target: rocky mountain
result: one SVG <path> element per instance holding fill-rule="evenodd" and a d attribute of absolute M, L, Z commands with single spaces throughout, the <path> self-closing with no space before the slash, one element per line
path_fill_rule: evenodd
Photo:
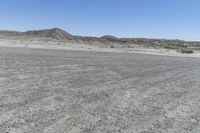
<path fill-rule="evenodd" d="M 51 29 L 39 30 L 25 31 L 27 32 L 9 31 L 1 30 L 0 33 L 0 39 L 22 40 L 26 40 L 26 41 L 30 40 L 32 41 L 36 40 L 45 41 L 63 42 L 68 43 L 81 43 L 91 45 L 103 46 L 108 47 L 112 46 L 117 47 L 157 47 L 155 48 L 164 47 L 172 48 L 175 47 L 200 47 L 200 42 L 192 42 L 180 40 L 176 40 L 156 39 L 136 38 L 119 38 L 109 35 L 104 36 L 99 38 L 100 37 L 88 37 L 72 35 L 61 29 L 57 28 L 56 28 Z"/>

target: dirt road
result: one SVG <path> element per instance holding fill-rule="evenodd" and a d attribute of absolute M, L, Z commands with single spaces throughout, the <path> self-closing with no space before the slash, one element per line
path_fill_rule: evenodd
<path fill-rule="evenodd" d="M 190 58 L 163 56 L 156 56 L 137 54 L 126 54 L 98 52 L 54 50 L 18 48 L 0 48 L 0 132 L 37 133 L 43 132 L 48 133 L 115 133 L 117 132 L 128 133 L 200 133 L 200 58 Z"/>

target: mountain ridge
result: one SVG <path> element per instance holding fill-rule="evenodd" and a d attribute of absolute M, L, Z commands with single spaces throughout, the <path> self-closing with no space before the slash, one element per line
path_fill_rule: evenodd
<path fill-rule="evenodd" d="M 186 46 L 195 47 L 200 46 L 200 42 L 194 41 L 187 41 L 176 39 L 171 39 L 173 40 L 167 39 L 159 39 L 139 38 L 119 38 L 111 35 L 107 35 L 100 37 L 83 36 L 73 35 L 59 28 L 54 28 L 50 29 L 36 30 L 32 30 L 21 32 L 17 31 L 1 30 L 0 31 L 0 39 L 5 39 L 3 38 L 12 39 L 30 39 L 34 40 L 36 38 L 45 38 L 54 40 L 59 42 L 60 41 L 68 43 L 81 43 L 93 45 L 116 45 L 120 47 L 132 47 L 136 46 L 151 47 L 162 47 L 169 46 L 188 47 Z"/>

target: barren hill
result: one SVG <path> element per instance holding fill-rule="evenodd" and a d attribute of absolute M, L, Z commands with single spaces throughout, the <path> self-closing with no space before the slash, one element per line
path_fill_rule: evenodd
<path fill-rule="evenodd" d="M 97 37 L 88 37 L 72 35 L 61 29 L 57 28 L 56 28 L 51 29 L 39 30 L 25 31 L 27 32 L 9 31 L 1 30 L 0 33 L 0 39 L 15 40 L 19 40 L 28 42 L 29 41 L 44 41 L 44 42 L 48 41 L 57 42 L 74 43 L 78 43 L 92 45 L 104 47 L 111 47 L 109 46 L 118 47 L 152 47 L 156 48 L 165 47 L 200 47 L 200 42 L 193 42 L 178 40 L 155 39 L 137 38 L 119 38 L 109 35 L 104 36 L 99 38 Z"/>
<path fill-rule="evenodd" d="M 23 38 L 53 38 L 59 40 L 72 40 L 73 38 L 73 36 L 63 30 L 62 30 L 58 28 L 53 28 L 55 29 L 38 30 L 33 30 L 24 32 L 10 31 L 0 31 L 0 38 L 6 37 L 7 38 L 14 38 L 18 39 Z"/>

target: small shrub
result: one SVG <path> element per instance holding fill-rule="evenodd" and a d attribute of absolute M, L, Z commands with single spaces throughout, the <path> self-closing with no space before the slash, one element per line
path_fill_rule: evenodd
<path fill-rule="evenodd" d="M 181 49 L 181 53 L 185 53 L 190 54 L 194 53 L 192 49 Z"/>
<path fill-rule="evenodd" d="M 128 45 L 127 44 L 127 48 L 134 48 L 132 46 Z"/>
<path fill-rule="evenodd" d="M 168 49 L 177 49 L 177 47 L 171 46 L 166 46 L 163 48 Z"/>

